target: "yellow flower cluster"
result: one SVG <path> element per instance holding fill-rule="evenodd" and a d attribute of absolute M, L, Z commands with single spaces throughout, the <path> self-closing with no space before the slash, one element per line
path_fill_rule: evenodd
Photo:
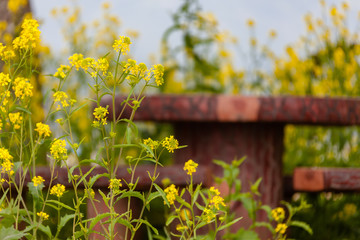
<path fill-rule="evenodd" d="M 101 71 L 104 77 L 107 73 L 109 67 L 109 63 L 107 59 L 105 58 L 98 58 L 100 59 L 96 60 L 93 58 L 84 58 L 83 54 L 78 54 L 76 53 L 69 57 L 69 59 L 70 65 L 76 68 L 77 71 L 81 68 L 86 72 L 90 74 L 92 77 L 96 77 L 99 71 Z"/>
<path fill-rule="evenodd" d="M 58 77 L 59 78 L 64 79 L 68 73 L 71 67 L 67 65 L 60 65 L 60 67 L 58 68 L 56 73 L 54 73 L 54 77 Z"/>
<path fill-rule="evenodd" d="M 43 177 L 41 176 L 34 176 L 32 179 L 33 185 L 36 187 L 41 184 L 45 181 Z"/>
<path fill-rule="evenodd" d="M 281 235 L 285 234 L 286 231 L 288 226 L 286 224 L 282 223 L 278 223 L 275 229 L 275 230 L 276 233 L 280 233 Z"/>
<path fill-rule="evenodd" d="M 8 85 L 11 81 L 10 76 L 9 78 L 9 74 L 4 74 L 2 71 L 0 74 L 0 86 L 1 86 L 3 87 Z"/>
<path fill-rule="evenodd" d="M 116 179 L 116 178 L 114 179 L 110 179 L 109 188 L 114 191 L 118 191 L 120 188 L 121 186 L 122 188 L 121 179 Z"/>
<path fill-rule="evenodd" d="M 20 125 L 22 122 L 23 118 L 20 114 L 20 112 L 16 112 L 18 113 L 9 113 L 9 119 L 15 130 L 18 129 L 20 129 Z"/>
<path fill-rule="evenodd" d="M 40 122 L 36 124 L 36 128 L 35 131 L 37 131 L 39 135 L 40 139 L 42 137 L 49 137 L 51 135 L 51 131 L 49 125 L 41 123 L 42 122 Z"/>
<path fill-rule="evenodd" d="M 42 212 L 38 212 L 37 215 L 38 216 L 44 220 L 47 220 L 49 217 L 49 215 L 44 212 L 40 211 Z"/>
<path fill-rule="evenodd" d="M 57 184 L 51 188 L 50 193 L 52 195 L 57 195 L 55 196 L 60 197 L 64 194 L 65 190 L 65 186 L 61 184 Z"/>
<path fill-rule="evenodd" d="M 93 114 L 96 120 L 93 121 L 93 126 L 96 127 L 100 127 L 102 125 L 106 125 L 107 123 L 107 116 L 109 113 L 107 109 L 101 106 L 96 108 L 95 107 Z"/>
<path fill-rule="evenodd" d="M 17 77 L 14 82 L 13 89 L 16 97 L 23 100 L 23 99 L 27 97 L 31 97 L 33 94 L 32 90 L 33 88 L 32 84 L 29 81 L 29 79 L 21 77 Z"/>
<path fill-rule="evenodd" d="M 84 58 L 82 54 L 78 54 L 76 53 L 69 57 L 69 59 L 70 65 L 75 67 L 77 71 L 82 66 L 82 62 Z"/>
<path fill-rule="evenodd" d="M 159 64 L 155 65 L 154 65 L 152 70 L 154 75 L 155 83 L 158 85 L 156 86 L 161 86 L 164 82 L 163 76 L 164 74 L 164 69 L 163 65 Z"/>
<path fill-rule="evenodd" d="M 16 49 L 24 49 L 26 50 L 30 48 L 35 48 L 38 43 L 39 43 L 40 39 L 40 32 L 38 29 L 39 25 L 37 21 L 33 19 L 25 19 L 21 27 L 23 29 L 22 30 L 19 37 L 15 38 L 13 42 L 13 48 Z"/>
<path fill-rule="evenodd" d="M 62 91 L 58 91 L 53 94 L 53 95 L 55 103 L 59 103 L 57 109 L 58 110 L 60 110 L 62 104 L 62 107 L 68 107 L 69 105 L 68 99 L 69 99 L 68 95 L 64 92 Z M 61 106 L 60 104 L 61 102 Z"/>
<path fill-rule="evenodd" d="M 14 173 L 13 169 L 14 165 L 10 160 L 4 160 L 1 164 L 1 173 L 5 174 L 6 173 L 10 176 L 14 174 Z"/>
<path fill-rule="evenodd" d="M 175 186 L 176 185 L 172 184 L 163 191 L 166 193 L 166 197 L 170 205 L 174 204 L 175 200 L 176 200 L 176 196 L 178 196 L 178 191 Z M 163 203 L 166 204 L 166 202 Z"/>
<path fill-rule="evenodd" d="M 203 211 L 203 217 L 205 221 L 209 223 L 214 220 L 217 214 L 220 209 L 220 206 L 224 206 L 225 208 L 226 204 L 225 205 L 224 200 L 220 195 L 219 197 L 220 193 L 219 190 L 214 187 L 212 187 L 209 189 L 210 195 L 209 193 L 210 200 L 209 198 L 209 203 Z"/>
<path fill-rule="evenodd" d="M 159 145 L 159 141 L 153 140 L 150 138 L 146 139 L 145 140 L 144 138 L 143 143 L 148 146 L 153 150 L 156 149 Z"/>
<path fill-rule="evenodd" d="M 18 12 L 20 8 L 24 7 L 29 2 L 26 0 L 8 0 L 7 7 L 10 12 L 14 13 L 14 14 Z"/>
<path fill-rule="evenodd" d="M 54 140 L 51 145 L 50 150 L 50 152 L 54 160 L 65 160 L 67 157 L 67 153 L 66 144 L 65 140 L 58 139 L 54 139 Z"/>
<path fill-rule="evenodd" d="M 161 143 L 163 147 L 164 147 L 171 153 L 173 153 L 175 149 L 178 149 L 179 145 L 178 141 L 171 135 L 170 137 L 166 137 Z"/>
<path fill-rule="evenodd" d="M 8 150 L 2 147 L 0 149 L 0 160 L 2 160 L 1 167 L 1 173 L 6 173 L 11 176 L 11 175 L 15 174 L 14 173 L 13 169 L 14 165 L 12 162 L 13 157 L 10 154 Z"/>
<path fill-rule="evenodd" d="M 130 59 L 129 58 L 127 64 L 125 64 L 123 71 L 127 73 L 128 73 L 126 79 L 129 80 L 130 84 L 135 84 L 142 79 L 146 80 L 144 81 L 149 81 L 150 79 L 150 74 L 148 71 L 147 66 L 143 63 L 137 64 L 136 60 Z"/>
<path fill-rule="evenodd" d="M 198 167 L 198 164 L 192 160 L 191 159 L 189 160 L 185 163 L 184 170 L 188 172 L 186 173 L 191 176 L 192 176 L 192 174 L 196 172 L 196 168 Z"/>
<path fill-rule="evenodd" d="M 275 221 L 280 222 L 282 222 L 284 220 L 285 216 L 285 212 L 283 208 L 279 207 L 277 208 L 276 208 L 271 211 L 271 215 Z"/>
<path fill-rule="evenodd" d="M 3 160 L 7 160 L 11 161 L 13 158 L 10 154 L 7 148 L 6 150 L 4 147 L 1 147 L 0 150 L 0 159 Z"/>
<path fill-rule="evenodd" d="M 132 43 L 129 37 L 124 36 L 120 36 L 118 41 L 116 39 L 113 45 L 113 49 L 117 52 L 121 51 L 120 52 L 124 55 L 127 55 L 130 49 L 129 48 L 130 44 L 132 44 Z"/>

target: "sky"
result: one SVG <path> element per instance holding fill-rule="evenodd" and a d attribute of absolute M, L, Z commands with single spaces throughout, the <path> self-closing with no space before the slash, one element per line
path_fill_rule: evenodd
<path fill-rule="evenodd" d="M 319 2 L 315 0 L 303 0 L 299 1 L 291 0 L 225 0 L 221 1 L 217 0 L 200 0 L 204 12 L 212 12 L 217 17 L 219 24 L 219 28 L 223 30 L 228 30 L 239 39 L 240 45 L 247 46 L 248 36 L 248 30 L 246 26 L 247 19 L 254 19 L 256 23 L 256 34 L 260 42 L 264 42 L 267 38 L 270 30 L 275 29 L 278 35 L 277 39 L 273 42 L 271 47 L 278 53 L 282 52 L 285 46 L 294 42 L 298 39 L 300 35 L 305 33 L 305 25 L 303 19 L 304 15 L 310 12 L 317 16 L 321 16 L 321 8 Z M 122 22 L 122 29 L 133 29 L 140 32 L 140 36 L 134 45 L 136 45 L 136 52 L 131 52 L 137 59 L 146 62 L 150 54 L 159 52 L 160 40 L 165 30 L 172 24 L 171 19 L 171 15 L 178 7 L 182 1 L 180 0 L 109 0 L 112 6 L 111 13 L 118 15 Z M 55 7 L 70 6 L 76 4 L 81 7 L 82 13 L 83 21 L 90 22 L 101 16 L 101 4 L 106 1 L 94 0 L 30 0 L 35 17 L 43 21 L 41 28 L 43 41 L 48 44 L 56 51 L 60 50 L 64 43 L 60 30 L 61 26 L 58 21 L 51 17 L 50 11 Z M 350 19 L 357 20 L 357 14 L 360 9 L 360 1 L 356 0 L 350 0 L 346 2 L 350 5 L 351 13 Z M 328 0 L 327 5 L 339 4 L 342 1 Z"/>

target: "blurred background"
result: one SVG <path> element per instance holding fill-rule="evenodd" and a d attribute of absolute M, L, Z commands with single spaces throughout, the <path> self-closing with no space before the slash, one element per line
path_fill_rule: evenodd
<path fill-rule="evenodd" d="M 327 97 L 331 96 L 358 97 L 360 93 L 360 46 L 359 41 L 360 1 L 288 1 L 284 0 L 268 1 L 241 1 L 237 0 L 219 1 L 180 0 L 176 1 L 156 0 L 122 1 L 91 1 L 87 0 L 57 1 L 30 0 L 30 6 L 34 17 L 41 21 L 42 41 L 43 46 L 38 49 L 39 60 L 43 74 L 53 74 L 59 65 L 67 62 L 67 57 L 75 53 L 81 53 L 85 56 L 97 57 L 105 55 L 115 39 L 120 35 L 128 35 L 133 41 L 131 56 L 148 64 L 160 62 L 166 67 L 165 83 L 158 91 L 162 93 L 210 93 L 256 95 L 290 95 Z M 359 127 L 330 127 L 296 126 L 288 125 L 285 132 L 284 173 L 290 176 L 296 166 L 360 167 Z M 315 207 L 297 217 L 311 225 L 315 234 L 311 237 L 301 230 L 292 232 L 295 239 L 360 239 L 360 217 L 359 212 L 360 198 L 357 194 L 329 193 L 319 194 L 295 194 L 291 200 L 295 202 L 304 197 Z M 4 43 L 10 42 L 16 34 L 16 27 L 12 27 L 29 8 L 27 0 L 19 0 L 10 8 L 11 16 L 6 23 L 0 22 L 0 36 Z M 79 72 L 75 78 L 79 80 L 67 86 L 72 95 L 86 95 L 79 86 L 84 83 L 84 76 Z M 89 121 L 88 114 L 77 119 L 77 133 L 80 139 L 89 132 L 84 122 Z M 167 127 L 152 126 L 152 131 L 146 130 L 144 134 L 159 134 L 163 131 L 172 131 Z M 41 86 L 52 85 L 43 76 L 38 76 L 39 93 L 43 92 Z M 92 143 L 84 141 L 84 148 L 90 148 Z"/>

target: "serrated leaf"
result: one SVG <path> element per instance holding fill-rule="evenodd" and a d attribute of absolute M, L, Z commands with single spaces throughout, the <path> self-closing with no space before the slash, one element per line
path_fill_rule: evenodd
<path fill-rule="evenodd" d="M 153 193 L 150 193 L 149 197 L 148 197 L 146 205 L 147 204 L 148 204 L 153 200 L 161 196 L 162 195 L 158 192 L 152 192 Z"/>
<path fill-rule="evenodd" d="M 96 181 L 97 180 L 101 177 L 111 178 L 109 177 L 111 176 L 107 173 L 102 173 L 104 174 L 98 174 L 92 177 L 91 178 L 89 181 L 89 187 L 91 188 L 94 184 Z"/>
<path fill-rule="evenodd" d="M 66 215 L 61 217 L 60 222 L 58 226 L 58 230 L 56 231 L 60 231 L 65 225 L 69 220 L 73 219 L 76 215 L 77 214 L 68 214 Z"/>
<path fill-rule="evenodd" d="M 135 197 L 140 199 L 140 201 L 141 199 L 143 203 L 145 202 L 145 198 L 144 198 L 143 194 L 142 194 L 139 192 L 130 190 L 126 192 L 125 192 L 119 196 L 118 200 L 119 199 L 120 199 L 128 197 Z"/>
<path fill-rule="evenodd" d="M 45 226 L 41 224 L 40 224 L 38 228 L 38 229 L 44 233 L 48 236 L 48 239 L 53 239 L 50 227 L 49 226 Z"/>
<path fill-rule="evenodd" d="M 90 225 L 89 228 L 91 232 L 92 230 L 97 223 L 103 219 L 107 217 L 111 216 L 111 213 L 102 213 L 91 219 Z"/>

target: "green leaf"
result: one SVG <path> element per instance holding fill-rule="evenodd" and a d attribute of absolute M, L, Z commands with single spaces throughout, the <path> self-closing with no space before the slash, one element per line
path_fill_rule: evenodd
<path fill-rule="evenodd" d="M 58 205 L 67 209 L 75 212 L 75 209 L 74 209 L 67 205 L 59 201 L 55 200 L 47 200 L 46 203 L 52 203 L 56 205 Z"/>
<path fill-rule="evenodd" d="M 100 214 L 93 218 L 91 220 L 89 228 L 91 232 L 93 232 L 92 230 L 97 223 L 103 219 L 107 217 L 111 216 L 111 213 L 103 213 L 101 214 Z"/>
<path fill-rule="evenodd" d="M 27 234 L 18 230 L 17 230 L 12 226 L 8 228 L 5 228 L 3 225 L 0 229 L 0 239 L 5 240 L 16 240 L 20 239 L 26 235 L 28 235 Z"/>
<path fill-rule="evenodd" d="M 234 233 L 235 238 L 233 239 L 255 240 L 260 240 L 259 236 L 255 232 L 250 230 L 240 229 L 235 235 Z"/>
<path fill-rule="evenodd" d="M 252 184 L 250 188 L 251 192 L 259 196 L 260 194 L 258 190 L 260 184 L 262 180 L 262 178 L 260 178 L 253 184 Z"/>
<path fill-rule="evenodd" d="M 70 183 L 72 178 L 71 177 L 73 172 L 78 166 L 79 165 L 75 165 L 71 167 L 68 172 L 68 182 Z"/>
<path fill-rule="evenodd" d="M 128 197 L 135 197 L 140 199 L 140 201 L 141 199 L 143 203 L 145 202 L 145 198 L 144 198 L 143 194 L 142 194 L 139 192 L 131 190 L 130 190 L 126 192 L 125 192 L 119 196 L 119 200 L 120 199 Z"/>
<path fill-rule="evenodd" d="M 22 111 L 30 115 L 32 115 L 31 111 L 28 110 L 28 109 L 18 106 L 14 108 L 21 111 Z"/>
<path fill-rule="evenodd" d="M 99 188 L 98 191 L 102 197 L 104 202 L 109 209 L 109 202 L 108 204 L 109 199 Z"/>
<path fill-rule="evenodd" d="M 229 227 L 237 222 L 243 218 L 244 217 L 241 217 L 237 218 L 230 222 L 223 225 L 218 228 L 218 231 L 220 231 L 224 229 Z"/>
<path fill-rule="evenodd" d="M 40 224 L 38 228 L 38 229 L 44 233 L 48 236 L 48 239 L 53 239 L 50 227 L 49 226 L 45 226 L 41 224 Z"/>
<path fill-rule="evenodd" d="M 35 187 L 33 182 L 28 182 L 27 186 L 28 186 L 30 194 L 33 196 L 34 200 L 35 201 L 39 202 L 40 200 L 41 195 L 42 197 L 42 191 L 40 191 L 44 188 L 44 184 L 42 183 L 36 186 Z"/>
<path fill-rule="evenodd" d="M 299 227 L 303 229 L 309 233 L 311 236 L 313 233 L 313 232 L 311 228 L 307 223 L 299 221 L 290 221 L 289 226 L 294 226 Z"/>
<path fill-rule="evenodd" d="M 273 226 L 268 222 L 255 222 L 255 227 L 264 227 L 268 228 L 271 232 L 274 232 Z"/>
<path fill-rule="evenodd" d="M 79 186 L 81 182 L 83 182 L 88 175 L 97 167 L 95 166 L 94 166 L 84 174 L 78 182 L 77 180 L 76 186 L 78 187 Z"/>
<path fill-rule="evenodd" d="M 166 195 L 162 188 L 155 183 L 154 182 L 154 186 L 160 194 L 164 201 L 167 205 L 169 208 L 170 206 L 170 205 L 166 197 Z"/>
<path fill-rule="evenodd" d="M 133 222 L 139 222 L 146 225 L 146 226 L 150 227 L 151 230 L 157 235 L 159 234 L 157 229 L 150 224 L 147 220 L 141 219 L 134 219 Z"/>
<path fill-rule="evenodd" d="M 91 188 L 96 181 L 101 177 L 111 178 L 109 177 L 111 176 L 107 173 L 102 173 L 104 174 L 98 174 L 90 178 L 89 183 L 89 187 Z"/>
<path fill-rule="evenodd" d="M 152 192 L 149 196 L 147 200 L 146 204 L 148 204 L 153 200 L 161 196 L 160 192 Z"/>
<path fill-rule="evenodd" d="M 177 220 L 177 215 L 173 215 L 169 217 L 168 216 L 167 222 L 166 220 L 165 226 L 169 226 L 176 218 Z"/>
<path fill-rule="evenodd" d="M 65 225 L 69 220 L 73 219 L 76 215 L 77 214 L 68 214 L 66 215 L 62 217 L 61 216 L 60 222 L 58 226 L 57 232 L 58 231 L 60 231 Z"/>

